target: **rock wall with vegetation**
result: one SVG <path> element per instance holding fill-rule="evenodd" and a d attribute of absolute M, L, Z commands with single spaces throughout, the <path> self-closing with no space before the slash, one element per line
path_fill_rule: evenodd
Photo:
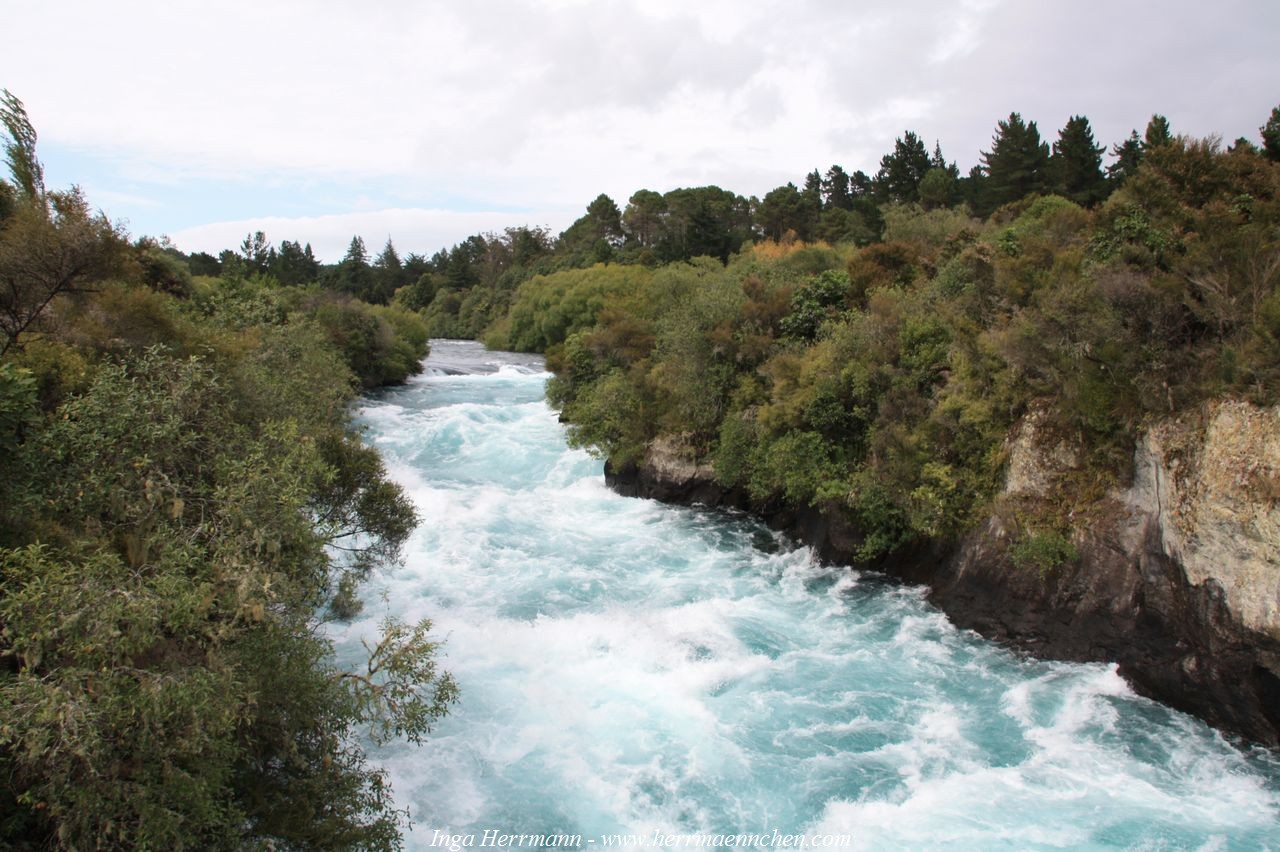
<path fill-rule="evenodd" d="M 1090 209 L 1057 196 L 1023 197 L 981 221 L 947 210 L 885 207 L 886 241 L 860 248 L 760 242 L 722 264 L 685 264 L 659 268 L 642 290 L 607 303 L 596 324 L 548 351 L 556 373 L 549 390 L 577 442 L 602 450 L 612 484 L 627 493 L 748 508 L 795 532 L 826 556 L 932 584 L 934 598 L 961 624 L 1055 658 L 1117 661 L 1137 688 L 1255 740 L 1276 744 L 1275 406 L 1280 394 L 1280 164 L 1244 146 L 1225 152 L 1212 142 L 1170 138 L 1147 150 L 1142 165 L 1108 200 Z"/>

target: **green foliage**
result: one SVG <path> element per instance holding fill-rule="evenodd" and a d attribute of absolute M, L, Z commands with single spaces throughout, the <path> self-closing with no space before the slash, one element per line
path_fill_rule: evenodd
<path fill-rule="evenodd" d="M 22 102 L 7 89 L 0 89 L 0 122 L 9 137 L 4 144 L 5 156 L 14 185 L 28 202 L 41 202 L 45 194 L 42 165 L 36 154 L 37 134 L 30 122 Z"/>
<path fill-rule="evenodd" d="M 896 139 L 893 151 L 882 158 L 879 172 L 876 177 L 877 191 L 885 200 L 906 203 L 920 201 L 920 187 L 928 171 L 934 166 L 922 140 L 913 131 L 906 131 L 904 136 Z"/>
<path fill-rule="evenodd" d="M 1059 133 L 1059 138 L 1054 144 L 1049 166 L 1052 187 L 1055 192 L 1083 206 L 1093 206 L 1106 196 L 1106 184 L 1101 165 L 1101 157 L 1106 147 L 1095 145 L 1093 134 L 1087 118 L 1080 116 L 1073 116 Z"/>
<path fill-rule="evenodd" d="M 788 314 L 780 320 L 781 333 L 794 338 L 811 340 L 815 338 L 822 323 L 831 318 L 843 308 L 849 294 L 851 284 L 847 273 L 828 270 L 822 273 L 796 290 L 792 297 Z"/>
<path fill-rule="evenodd" d="M 1042 576 L 1061 566 L 1074 562 L 1079 558 L 1077 550 L 1068 538 L 1058 531 L 1052 530 L 1039 532 L 1029 532 L 1018 539 L 1010 549 L 1010 554 L 1016 565 L 1037 570 Z"/>
<path fill-rule="evenodd" d="M 1159 114 L 1153 114 L 1146 128 L 1143 141 L 1144 152 L 1167 144 L 1174 140 L 1168 119 Z"/>
<path fill-rule="evenodd" d="M 953 539 L 988 514 L 1003 479 L 1004 444 L 1015 421 L 1032 406 L 1050 413 L 1045 425 L 1079 450 L 1081 466 L 1062 486 L 1063 503 L 1083 502 L 1127 477 L 1135 437 L 1147 423 L 1227 393 L 1273 403 L 1280 371 L 1280 243 L 1280 168 L 1245 147 L 1223 154 L 1214 143 L 1169 139 L 1148 147 L 1111 199 L 1091 210 L 1062 195 L 1026 194 L 1043 179 L 1046 149 L 1030 126 L 1013 117 L 1001 127 L 1009 139 L 1008 161 L 991 163 L 997 190 L 1003 178 L 1011 200 L 982 223 L 955 209 L 886 204 L 882 212 L 887 241 L 856 249 L 758 242 L 721 269 L 712 265 L 659 268 L 642 298 L 614 300 L 548 361 L 556 373 L 550 393 L 577 437 L 614 458 L 637 459 L 654 438 L 676 439 L 711 461 L 718 479 L 768 506 L 815 504 L 844 515 L 861 535 L 859 558 L 876 560 L 923 539 Z M 1019 545 L 1019 558 L 1042 569 L 1074 558 L 1067 539 L 1038 533 Z M 1098 148 L 1079 117 L 1063 132 L 1058 163 L 1080 142 L 1090 185 L 1096 186 Z"/>
<path fill-rule="evenodd" d="M 610 297 L 620 297 L 643 290 L 651 277 L 651 272 L 643 267 L 599 264 L 587 269 L 570 269 L 531 278 L 517 289 L 509 311 L 505 340 L 494 340 L 505 347 L 519 351 L 542 351 L 563 341 L 574 332 L 591 327 Z"/>
<path fill-rule="evenodd" d="M 1041 141 L 1035 121 L 1025 122 L 1015 111 L 1008 119 L 999 121 L 990 152 L 983 152 L 982 158 L 987 177 L 983 210 L 991 210 L 1044 190 L 1048 180 L 1049 146 Z"/>
<path fill-rule="evenodd" d="M 1276 106 L 1272 111 L 1267 122 L 1260 129 L 1263 145 L 1263 150 L 1267 158 L 1273 162 L 1280 162 L 1280 106 Z"/>
<path fill-rule="evenodd" d="M 1117 159 L 1106 170 L 1107 179 L 1113 189 L 1119 187 L 1130 177 L 1137 173 L 1143 154 L 1143 147 L 1135 129 L 1123 142 L 1113 146 L 1111 154 Z"/>
<path fill-rule="evenodd" d="M 21 335 L 40 331 L 55 298 L 78 295 L 94 288 L 97 282 L 119 272 L 124 263 L 127 245 L 117 228 L 102 215 L 91 213 L 87 202 L 77 189 L 69 192 L 54 192 L 22 200 L 6 219 L 0 233 L 0 357 L 18 344 Z"/>
<path fill-rule="evenodd" d="M 786 238 L 808 241 L 813 239 L 818 223 L 820 209 L 811 196 L 805 196 L 792 182 L 767 193 L 761 202 L 758 212 L 758 223 L 765 236 L 776 241 Z"/>
<path fill-rule="evenodd" d="M 176 359 L 154 350 L 124 364 L 103 363 L 86 391 L 66 401 L 22 441 L 17 500 L 25 514 L 8 520 L 11 538 L 46 542 L 4 551 L 3 652 L 16 662 L 15 674 L 0 677 L 0 762 L 7 766 L 8 794 L 26 814 L 23 833 L 54 832 L 63 846 L 90 845 L 104 837 L 119 845 L 238 846 L 248 836 L 327 839 L 393 838 L 397 820 L 382 792 L 383 782 L 343 740 L 352 725 L 370 721 L 377 731 L 420 736 L 456 695 L 453 682 L 434 668 L 424 626 L 395 629 L 380 646 L 379 688 L 396 703 L 370 704 L 361 682 L 323 662 L 328 646 L 314 635 L 313 615 L 344 577 L 394 558 L 414 522 L 413 508 L 386 476 L 375 453 L 344 433 L 340 406 L 348 391 L 341 377 L 314 373 L 325 364 L 296 364 L 295 354 L 321 348 L 323 339 L 305 326 L 277 328 L 232 373 L 203 358 Z M 345 812 L 326 835 L 312 815 Z M 325 548 L 349 551 L 349 559 L 333 564 Z"/>
<path fill-rule="evenodd" d="M 311 316 L 330 338 L 361 385 L 368 388 L 400 382 L 422 371 L 421 361 L 428 355 L 427 325 L 417 315 L 397 306 L 376 306 L 353 300 L 324 298 L 313 308 Z"/>
<path fill-rule="evenodd" d="M 962 207 L 949 209 L 938 207 L 927 209 L 918 204 L 891 204 L 883 207 L 884 227 L 883 238 L 886 243 L 898 242 L 914 244 L 924 251 L 931 252 L 937 251 L 966 231 L 976 231 L 980 224 L 970 216 L 967 208 Z"/>
<path fill-rule="evenodd" d="M 378 742 L 395 735 L 419 741 L 457 698 L 456 683 L 438 668 L 429 624 L 388 623 L 361 673 L 336 668 L 317 614 L 351 605 L 356 584 L 378 566 L 394 561 L 417 519 L 412 505 L 387 475 L 377 454 L 347 431 L 346 409 L 358 376 L 368 384 L 403 379 L 426 353 L 426 327 L 415 314 L 283 287 L 268 274 L 279 257 L 259 232 L 218 263 L 226 277 L 194 279 L 173 246 L 144 238 L 133 245 L 77 192 L 46 192 L 37 182 L 33 131 L 19 140 L 29 192 L 0 191 L 0 482 L 0 831 L 5 848 L 387 848 L 397 846 L 406 815 L 394 809 L 384 775 L 369 767 L 355 737 L 363 726 Z M 6 128 L 25 117 L 7 99 Z M 281 244 L 305 266 L 311 252 Z M 395 266 L 384 251 L 378 269 Z"/>

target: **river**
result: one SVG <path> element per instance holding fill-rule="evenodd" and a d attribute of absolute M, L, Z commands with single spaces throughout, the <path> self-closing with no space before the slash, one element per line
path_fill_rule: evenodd
<path fill-rule="evenodd" d="M 816 562 L 810 553 L 748 518 L 616 496 L 604 487 L 601 462 L 566 445 L 563 428 L 542 397 L 547 375 L 534 357 L 484 351 L 478 344 L 436 341 L 425 375 L 362 402 L 357 418 L 423 517 L 403 562 L 367 583 L 363 615 L 333 632 L 340 657 L 351 658 L 385 615 L 432 619 L 463 699 L 420 748 L 399 742 L 369 751 L 391 778 L 397 803 L 413 814 L 408 848 L 433 848 L 448 834 L 480 844 L 486 832 L 580 836 L 584 848 L 615 843 L 614 834 L 713 843 L 717 835 L 758 834 L 774 845 L 790 834 L 845 848 L 1026 848 L 1280 849 L 1280 761 L 1262 750 L 1240 750 L 1196 720 L 1135 695 L 1111 666 L 1035 662 L 953 627 L 915 588 Z"/>

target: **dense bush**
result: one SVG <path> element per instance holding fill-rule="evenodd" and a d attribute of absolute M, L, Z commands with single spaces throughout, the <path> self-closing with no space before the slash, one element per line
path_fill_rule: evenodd
<path fill-rule="evenodd" d="M 1280 166 L 1244 148 L 1223 154 L 1214 144 L 1179 139 L 1158 147 L 1110 200 L 1092 211 L 1057 196 L 1026 196 L 977 223 L 961 211 L 892 204 L 884 209 L 886 241 L 844 255 L 767 243 L 715 268 L 676 267 L 657 270 L 642 302 L 616 300 L 554 357 L 553 397 L 577 437 L 617 460 L 637 458 L 657 435 L 677 436 L 713 460 L 717 478 L 764 501 L 817 505 L 845 513 L 864 533 L 862 555 L 870 560 L 918 540 L 955 537 L 986 513 L 1001 479 L 1003 445 L 1010 428 L 1034 401 L 1052 413 L 1048 427 L 1083 449 L 1083 467 L 1044 514 L 1062 513 L 1127 476 L 1136 433 L 1148 422 L 1228 394 L 1272 405 L 1280 399 Z M 1014 556 L 1040 571 L 1072 558 L 1065 538 L 1045 533 L 1026 538 Z M 1046 530 L 1062 519 L 1045 517 Z"/>
<path fill-rule="evenodd" d="M 387 623 L 365 671 L 336 668 L 321 628 L 321 613 L 375 568 L 394 559 L 417 519 L 412 505 L 386 475 L 379 457 L 348 430 L 346 407 L 356 386 L 400 380 L 418 369 L 427 344 L 425 326 L 410 313 L 283 287 L 263 275 L 193 279 L 163 246 L 144 240 L 132 246 L 106 217 L 91 215 L 79 194 L 48 194 L 34 182 L 20 190 L 3 183 L 6 203 L 0 214 L 0 476 L 0 845 L 10 848 L 384 848 L 397 845 L 405 815 L 393 807 L 384 775 L 368 765 L 355 735 L 422 737 L 456 697 L 454 681 L 436 668 L 430 625 Z"/>

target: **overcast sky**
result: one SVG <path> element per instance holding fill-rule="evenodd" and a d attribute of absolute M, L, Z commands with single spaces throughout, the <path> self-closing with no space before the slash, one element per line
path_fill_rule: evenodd
<path fill-rule="evenodd" d="M 125 222 L 133 236 L 168 234 L 183 250 L 218 252 L 259 228 L 272 240 L 310 241 L 322 260 L 337 260 L 357 232 L 375 253 L 390 236 L 401 252 L 431 253 L 475 233 L 523 223 L 562 230 L 602 191 L 623 206 L 634 190 L 712 184 L 753 196 L 835 163 L 870 173 L 904 130 L 913 129 L 966 171 L 988 147 L 997 120 L 1017 110 L 1051 141 L 1072 114 L 1088 115 L 1099 142 L 1111 146 L 1159 111 L 1178 133 L 1254 138 L 1280 97 L 1280 3 L 1273 0 L 1050 2 L 1027 0 L 543 0 L 531 2 L 372 0 L 245 0 L 241 2 L 1 0 L 0 83 L 24 101 L 35 126 L 50 187 L 83 186 L 92 203 Z"/>

